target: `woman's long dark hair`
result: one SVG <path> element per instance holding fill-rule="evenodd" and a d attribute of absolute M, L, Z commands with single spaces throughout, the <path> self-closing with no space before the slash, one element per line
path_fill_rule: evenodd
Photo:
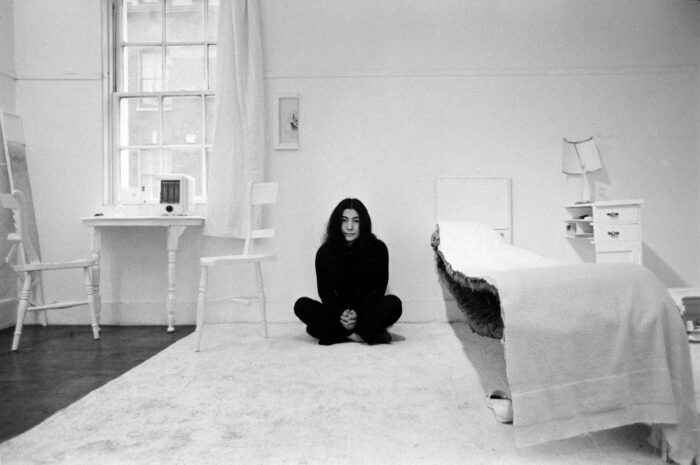
<path fill-rule="evenodd" d="M 377 238 L 372 232 L 372 225 L 370 216 L 365 206 L 360 200 L 351 198 L 344 199 L 335 207 L 330 216 L 327 227 L 324 242 L 337 250 L 346 245 L 346 240 L 342 232 L 342 218 L 343 212 L 347 209 L 353 209 L 358 213 L 360 221 L 359 224 L 359 236 L 355 243 L 359 250 L 366 250 L 373 245 Z"/>

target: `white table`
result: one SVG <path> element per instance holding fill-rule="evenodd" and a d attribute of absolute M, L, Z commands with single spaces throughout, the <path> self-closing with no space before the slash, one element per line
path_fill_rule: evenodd
<path fill-rule="evenodd" d="M 175 295 L 175 281 L 176 255 L 180 237 L 188 227 L 195 227 L 204 225 L 204 218 L 200 216 L 174 216 L 102 216 L 86 217 L 81 219 L 84 225 L 93 228 L 92 249 L 93 257 L 98 264 L 93 273 L 94 286 L 99 290 L 100 280 L 100 261 L 102 241 L 102 232 L 105 228 L 126 227 L 167 227 L 168 276 L 168 284 L 166 304 L 167 328 L 168 333 L 174 331 L 174 323 L 175 313 L 174 309 Z"/>

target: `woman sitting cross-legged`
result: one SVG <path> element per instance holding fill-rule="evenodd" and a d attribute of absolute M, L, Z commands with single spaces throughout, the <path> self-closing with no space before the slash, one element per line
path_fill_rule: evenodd
<path fill-rule="evenodd" d="M 385 295 L 389 275 L 388 271 L 389 261 L 387 246 L 373 234 L 371 220 L 367 210 L 360 200 L 348 198 L 341 201 L 331 213 L 324 241 L 316 253 L 315 263 L 318 293 L 322 302 L 303 296 L 295 302 L 294 310 L 297 317 L 307 325 L 307 332 L 319 340 L 319 344 L 324 345 L 350 341 L 355 334 L 369 344 L 390 343 L 392 338 L 387 329 L 397 321 L 402 313 L 402 302 L 396 295 Z"/>

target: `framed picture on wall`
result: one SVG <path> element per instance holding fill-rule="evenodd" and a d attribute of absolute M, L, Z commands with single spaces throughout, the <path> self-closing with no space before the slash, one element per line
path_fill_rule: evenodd
<path fill-rule="evenodd" d="M 273 127 L 274 135 L 274 150 L 297 150 L 299 147 L 299 99 L 298 94 L 292 93 L 279 93 L 275 95 L 274 106 Z"/>

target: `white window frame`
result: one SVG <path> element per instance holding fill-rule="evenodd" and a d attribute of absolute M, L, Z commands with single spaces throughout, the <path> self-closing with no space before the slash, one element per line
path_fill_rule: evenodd
<path fill-rule="evenodd" d="M 103 96 L 103 118 L 105 122 L 103 126 L 104 194 L 104 204 L 114 205 L 120 202 L 119 196 L 120 186 L 120 151 L 130 149 L 159 149 L 166 148 L 176 150 L 183 149 L 190 150 L 194 148 L 202 147 L 202 165 L 203 195 L 196 197 L 195 202 L 199 204 L 206 203 L 207 163 L 207 152 L 211 150 L 211 143 L 206 140 L 207 129 L 206 124 L 206 101 L 208 96 L 214 96 L 214 90 L 141 92 L 135 91 L 124 92 L 120 90 L 123 54 L 121 47 L 125 44 L 122 39 L 118 19 L 121 12 L 121 4 L 128 0 L 102 0 L 103 44 L 103 70 L 104 75 Z M 160 119 L 160 139 L 158 145 L 148 146 L 131 145 L 122 147 L 119 138 L 120 131 L 119 104 L 121 97 L 152 97 L 160 99 L 161 106 L 165 97 L 197 96 L 201 98 L 202 143 L 193 145 L 163 144 L 163 113 Z M 189 41 L 167 42 L 162 38 L 160 42 L 130 42 L 129 45 L 140 46 L 159 46 L 163 48 L 162 61 L 162 72 L 167 73 L 166 63 L 165 44 L 178 46 L 201 45 L 204 49 L 204 82 L 211 82 L 210 69 L 210 47 L 218 44 L 207 37 L 202 41 L 193 42 Z M 203 20 L 206 26 L 209 19 L 207 3 L 204 5 Z M 165 28 L 166 17 L 164 13 L 162 19 Z M 142 110 L 155 111 L 149 107 Z"/>

